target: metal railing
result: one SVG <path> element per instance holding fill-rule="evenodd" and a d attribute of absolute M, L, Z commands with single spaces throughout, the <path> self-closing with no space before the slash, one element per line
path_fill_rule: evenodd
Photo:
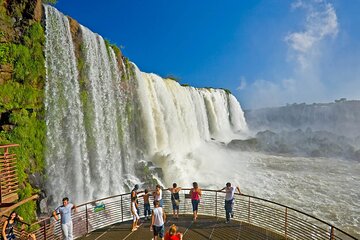
<path fill-rule="evenodd" d="M 17 144 L 11 144 L 9 145 L 1 145 L 0 148 L 0 204 L 4 202 L 5 202 L 12 201 L 12 199 L 10 199 L 6 201 L 6 199 L 17 193 L 18 187 L 17 169 L 16 162 L 16 154 L 10 154 L 9 152 L 9 148 L 20 146 Z M 17 200 L 17 196 L 13 199 Z"/>
<path fill-rule="evenodd" d="M 236 194 L 234 200 L 234 206 L 233 211 L 235 220 L 254 226 L 253 231 L 259 229 L 268 231 L 280 236 L 284 239 L 313 239 L 338 240 L 357 239 L 336 227 L 308 214 L 278 203 L 256 197 L 240 194 Z M 132 219 L 130 211 L 130 193 L 127 193 L 97 200 L 78 205 L 77 212 L 73 214 L 74 237 L 78 238 L 96 230 L 121 222 L 127 221 Z M 225 218 L 224 199 L 226 193 L 213 190 L 204 190 L 199 207 L 199 215 L 207 215 L 219 218 Z M 62 239 L 60 223 L 52 218 L 48 218 L 31 225 L 30 228 L 35 229 L 33 232 L 38 240 L 53 239 Z M 192 214 L 192 208 L 190 199 L 185 198 L 185 194 L 188 193 L 189 189 L 182 189 L 180 192 L 180 214 Z M 171 195 L 169 191 L 163 190 L 164 208 L 168 215 L 172 213 Z M 143 213 L 143 199 L 139 196 L 139 204 L 141 216 Z"/>

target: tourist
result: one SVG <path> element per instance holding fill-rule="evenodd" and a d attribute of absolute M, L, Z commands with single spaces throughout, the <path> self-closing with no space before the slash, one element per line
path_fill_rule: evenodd
<path fill-rule="evenodd" d="M 230 216 L 233 217 L 233 212 L 232 212 L 234 201 L 234 196 L 235 190 L 238 190 L 238 193 L 241 194 L 240 188 L 238 187 L 233 187 L 230 182 L 227 182 L 225 187 L 220 190 L 221 191 L 225 190 L 226 193 L 225 198 L 225 203 L 226 219 L 226 223 L 229 223 L 230 221 Z"/>
<path fill-rule="evenodd" d="M 168 232 L 167 232 L 165 236 L 165 240 L 182 240 L 183 235 L 179 232 L 177 232 L 177 228 L 175 224 L 172 224 L 170 228 Z"/>
<path fill-rule="evenodd" d="M 155 200 L 159 201 L 160 207 L 163 207 L 162 191 L 161 187 L 158 183 L 158 185 L 156 185 L 156 189 L 153 193 L 154 199 Z"/>
<path fill-rule="evenodd" d="M 137 198 L 138 196 L 137 197 L 137 192 L 139 188 L 139 186 L 140 185 L 136 184 L 135 185 L 131 192 L 131 199 L 134 198 L 136 199 L 137 207 L 136 205 L 137 214 L 140 215 L 140 211 L 138 206 L 138 202 L 139 203 Z"/>
<path fill-rule="evenodd" d="M 168 189 L 171 193 L 171 199 L 172 203 L 173 213 L 174 218 L 178 218 L 179 213 L 179 209 L 180 199 L 179 192 L 181 189 L 179 186 L 178 188 L 176 183 L 173 183 L 173 187 Z"/>
<path fill-rule="evenodd" d="M 199 189 L 198 184 L 197 182 L 193 182 L 193 187 L 190 191 L 189 193 L 191 197 L 191 199 L 193 210 L 193 218 L 194 222 L 196 222 L 198 213 L 198 206 L 200 202 L 200 198 L 202 194 L 202 192 L 200 188 Z"/>
<path fill-rule="evenodd" d="M 146 220 L 150 219 L 147 217 L 150 216 L 151 212 L 149 197 L 150 199 L 150 192 L 149 194 L 148 189 L 145 189 L 145 192 L 143 196 L 142 195 L 144 202 L 144 215 Z"/>
<path fill-rule="evenodd" d="M 160 208 L 160 203 L 158 200 L 154 200 L 154 208 L 152 212 L 152 218 L 150 227 L 150 231 L 153 231 L 154 240 L 160 239 L 163 240 L 164 238 L 164 231 L 165 233 L 164 225 L 166 218 L 165 212 L 161 206 Z"/>
<path fill-rule="evenodd" d="M 62 199 L 63 203 L 63 204 L 53 211 L 53 216 L 57 222 L 59 219 L 58 214 L 60 214 L 61 218 L 61 227 L 63 235 L 64 240 L 73 240 L 73 227 L 71 215 L 73 209 L 76 213 L 77 211 L 75 204 L 69 203 L 69 199 L 66 197 Z"/>
<path fill-rule="evenodd" d="M 17 214 L 16 212 L 12 212 L 6 221 L 4 222 L 1 235 L 3 240 L 11 240 L 16 239 L 14 232 L 14 225 L 15 227 L 18 223 L 18 222 L 23 220 L 23 218 L 18 215 Z"/>
<path fill-rule="evenodd" d="M 138 207 L 137 206 L 138 204 L 136 200 L 138 199 L 135 197 L 131 197 L 131 204 L 130 208 L 132 216 L 133 216 L 133 220 L 132 227 L 131 231 L 133 231 L 137 230 L 138 226 L 138 224 L 139 216 L 137 211 Z"/>

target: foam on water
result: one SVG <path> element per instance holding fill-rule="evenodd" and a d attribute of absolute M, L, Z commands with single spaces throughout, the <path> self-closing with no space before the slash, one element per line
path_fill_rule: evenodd
<path fill-rule="evenodd" d="M 188 162 L 192 169 L 179 172 L 187 176 L 180 179 L 187 179 L 197 181 L 204 187 L 221 189 L 227 181 L 240 186 L 243 193 L 260 197 L 288 205 L 326 221 L 352 234 L 360 236 L 360 166 L 359 162 L 341 160 L 337 159 L 274 156 L 257 153 L 239 152 L 229 150 L 218 144 L 203 146 L 196 150 Z M 183 181 L 188 186 L 190 181 Z"/>

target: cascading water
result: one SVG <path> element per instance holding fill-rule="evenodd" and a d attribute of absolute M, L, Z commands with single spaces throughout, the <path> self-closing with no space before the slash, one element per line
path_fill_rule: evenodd
<path fill-rule="evenodd" d="M 46 157 L 48 168 L 48 193 L 54 197 L 54 201 L 60 201 L 61 197 L 68 195 L 78 202 L 102 197 L 122 192 L 136 180 L 134 169 L 139 160 L 150 160 L 163 169 L 165 184 L 171 183 L 172 171 L 180 172 L 178 182 L 187 185 L 190 171 L 182 166 L 189 164 L 196 164 L 197 159 L 191 153 L 204 144 L 212 147 L 213 139 L 227 142 L 229 136 L 233 136 L 238 132 L 244 132 L 247 128 L 241 107 L 235 97 L 222 90 L 208 89 L 198 89 L 191 87 L 183 87 L 175 81 L 162 78 L 154 74 L 143 73 L 133 64 L 124 64 L 123 60 L 117 58 L 112 48 L 106 44 L 102 37 L 81 26 L 79 32 L 81 41 L 79 51 L 74 45 L 68 19 L 51 6 L 45 6 L 46 20 L 46 64 L 47 72 L 46 95 L 47 137 L 48 151 Z"/>
<path fill-rule="evenodd" d="M 70 31 L 68 19 L 52 7 L 45 6 L 46 22 L 46 45 L 45 49 L 47 73 L 45 91 L 45 100 L 47 135 L 46 145 L 47 149 L 46 153 L 48 182 L 48 192 L 54 197 L 53 201 L 58 201 L 60 197 L 76 193 L 76 199 L 82 200 L 91 194 L 90 175 L 90 170 L 88 166 L 89 159 L 86 144 L 83 114 L 82 110 L 78 80 L 78 74 L 75 55 Z"/>
<path fill-rule="evenodd" d="M 133 163 L 128 159 L 135 158 L 133 151 L 122 152 L 128 148 L 130 143 L 129 136 L 125 131 L 128 127 L 124 105 L 125 101 L 120 87 L 121 73 L 118 67 L 115 55 L 112 49 L 106 47 L 104 39 L 81 26 L 82 39 L 82 55 L 84 61 L 80 74 L 78 71 L 77 62 L 68 19 L 51 6 L 45 6 L 46 22 L 46 67 L 47 71 L 46 94 L 47 148 L 46 161 L 47 159 L 48 191 L 54 201 L 59 202 L 62 196 L 70 196 L 78 202 L 106 196 L 124 191 L 124 176 L 128 173 L 133 173 Z M 83 79 L 78 78 L 83 75 Z"/>
<path fill-rule="evenodd" d="M 141 73 L 139 69 L 135 67 L 135 73 L 138 84 L 138 91 L 139 101 L 142 112 L 142 122 L 148 150 L 147 153 L 151 160 L 161 167 L 165 172 L 164 177 L 165 183 L 170 184 L 175 181 L 181 184 L 190 184 L 196 166 L 203 160 L 193 156 L 193 152 L 199 148 L 205 147 L 212 151 L 216 151 L 216 146 L 212 145 L 211 140 L 226 141 L 235 136 L 237 131 L 246 132 L 247 128 L 243 113 L 239 104 L 233 96 L 222 90 L 210 89 L 196 89 L 192 87 L 183 87 L 175 81 L 168 79 L 163 79 L 154 74 Z M 174 179 L 174 173 L 176 173 L 176 179 Z M 217 161 L 220 159 L 212 159 Z"/>

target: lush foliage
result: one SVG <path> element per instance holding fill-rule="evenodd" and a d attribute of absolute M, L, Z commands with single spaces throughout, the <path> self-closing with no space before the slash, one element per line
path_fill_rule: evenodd
<path fill-rule="evenodd" d="M 57 0 L 43 0 L 42 2 L 46 4 L 52 4 L 53 5 L 57 3 Z"/>
<path fill-rule="evenodd" d="M 164 79 L 168 79 L 178 82 L 180 82 L 181 79 L 179 77 L 172 75 L 166 75 L 168 76 L 164 77 Z"/>
<path fill-rule="evenodd" d="M 17 41 L 7 42 L 0 43 L 0 64 L 10 66 L 12 77 L 10 80 L 3 82 L 0 88 L 0 113 L 9 117 L 5 119 L 1 119 L 2 123 L 13 127 L 6 129 L 0 128 L 0 144 L 13 143 L 17 143 L 21 146 L 11 150 L 17 154 L 17 168 L 20 189 L 18 193 L 20 199 L 28 198 L 38 191 L 29 184 L 28 175 L 37 172 L 43 173 L 44 169 L 44 157 L 45 127 L 43 97 L 44 91 L 45 69 L 43 47 L 45 39 L 43 28 L 39 22 L 34 22 L 27 27 L 24 27 L 22 34 Z M 30 202 L 18 208 L 17 212 L 24 217 L 25 221 L 30 222 L 35 219 L 36 202 Z M 21 15 L 21 9 L 15 13 Z"/>

